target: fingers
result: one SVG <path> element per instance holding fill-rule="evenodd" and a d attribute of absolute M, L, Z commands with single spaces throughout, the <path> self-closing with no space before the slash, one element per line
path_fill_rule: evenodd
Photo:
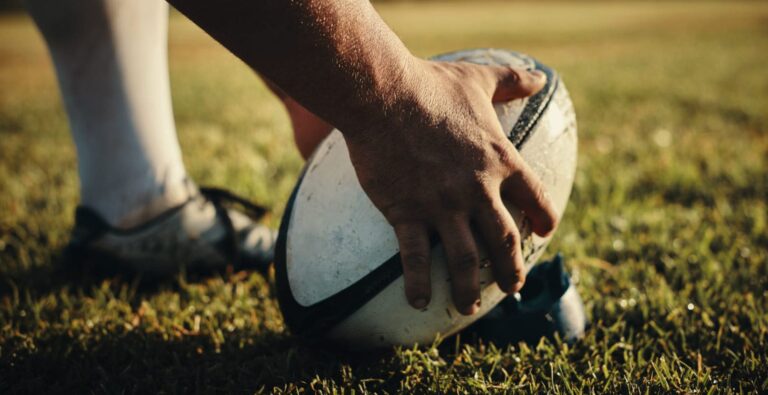
<path fill-rule="evenodd" d="M 474 314 L 479 310 L 480 304 L 479 269 L 480 263 L 476 244 L 470 228 L 468 218 L 458 215 L 446 219 L 437 226 L 445 250 L 451 282 L 452 296 L 455 306 L 460 313 L 466 315 Z"/>
<path fill-rule="evenodd" d="M 490 74 L 489 78 L 491 83 L 488 87 L 488 92 L 491 97 L 493 102 L 501 102 L 528 97 L 533 95 L 539 91 L 545 86 L 547 79 L 546 74 L 538 70 L 527 70 L 523 68 L 517 68 L 498 66 L 481 66 L 485 72 Z"/>
<path fill-rule="evenodd" d="M 502 185 L 502 194 L 510 199 L 519 209 L 523 210 L 531 222 L 532 230 L 540 236 L 545 236 L 553 231 L 557 223 L 557 213 L 550 201 L 543 186 L 519 155 L 515 154 L 503 161 L 511 168 L 518 169 Z M 507 101 L 531 96 L 543 88 L 547 80 L 547 76 L 541 71 L 499 66 L 476 66 L 478 71 L 484 75 L 485 87 L 494 102 Z"/>
<path fill-rule="evenodd" d="M 481 207 L 476 215 L 476 224 L 485 242 L 493 268 L 494 276 L 499 287 L 503 291 L 509 293 L 517 292 L 522 288 L 525 278 L 524 263 L 521 250 L 519 231 L 512 217 L 499 199 L 491 205 Z"/>
<path fill-rule="evenodd" d="M 405 289 L 406 297 L 410 305 L 417 309 L 423 309 L 428 305 L 431 297 L 430 262 L 430 246 L 427 229 L 423 224 L 417 223 L 407 223 L 394 226 L 394 228 L 400 248 L 401 259 L 405 284 Z"/>
<path fill-rule="evenodd" d="M 557 225 L 558 219 L 557 212 L 550 200 L 543 185 L 524 161 L 520 160 L 516 165 L 517 169 L 513 174 L 502 183 L 502 196 L 513 202 L 518 209 L 522 210 L 530 221 L 533 232 L 543 237 L 547 236 L 554 230 Z"/>

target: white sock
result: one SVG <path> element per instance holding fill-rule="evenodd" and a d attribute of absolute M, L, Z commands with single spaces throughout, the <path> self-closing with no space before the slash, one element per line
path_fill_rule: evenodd
<path fill-rule="evenodd" d="M 82 205 L 93 208 L 114 226 L 128 227 L 141 223 L 187 200 L 191 192 L 177 139 L 171 104 L 167 64 L 167 40 L 168 6 L 163 0 L 27 0 L 28 7 L 46 40 L 55 66 L 78 155 Z"/>

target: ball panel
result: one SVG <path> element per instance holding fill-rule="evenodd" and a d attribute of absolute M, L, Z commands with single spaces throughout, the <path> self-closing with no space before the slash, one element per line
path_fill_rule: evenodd
<path fill-rule="evenodd" d="M 302 221 L 293 221 L 288 228 L 286 263 L 290 287 L 296 301 L 303 306 L 310 306 L 335 294 L 355 283 L 398 252 L 398 245 L 394 231 L 380 212 L 375 208 L 362 189 L 352 166 L 347 148 L 341 133 L 335 130 L 318 148 L 306 166 L 306 172 L 299 186 L 293 208 L 293 218 L 302 218 Z"/>

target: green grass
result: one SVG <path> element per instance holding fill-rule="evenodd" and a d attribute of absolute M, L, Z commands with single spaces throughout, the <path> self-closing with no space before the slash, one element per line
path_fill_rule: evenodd
<path fill-rule="evenodd" d="M 255 273 L 233 273 L 200 280 L 183 278 L 150 287 L 122 277 L 100 279 L 56 270 L 55 262 L 68 236 L 77 199 L 76 160 L 51 67 L 40 39 L 26 16 L 0 17 L 0 393 L 23 392 L 124 393 L 187 392 L 418 392 L 475 393 L 488 391 L 569 393 L 768 392 L 768 5 L 764 2 L 673 2 L 473 3 L 385 4 L 379 10 L 413 51 L 422 56 L 465 47 L 506 47 L 530 53 L 561 72 L 574 98 L 580 127 L 580 163 L 572 201 L 549 252 L 564 251 L 593 321 L 585 339 L 572 347 L 555 341 L 501 348 L 482 344 L 395 350 L 367 356 L 341 355 L 300 345 L 287 333 L 267 281 Z M 273 208 L 272 225 L 276 225 L 302 162 L 292 145 L 287 116 L 252 73 L 183 18 L 171 18 L 170 49 L 175 112 L 188 169 L 199 183 L 224 185 Z"/>

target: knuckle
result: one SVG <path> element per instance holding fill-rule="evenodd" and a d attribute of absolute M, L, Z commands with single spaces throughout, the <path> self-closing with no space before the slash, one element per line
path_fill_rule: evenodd
<path fill-rule="evenodd" d="M 378 207 L 379 209 L 390 224 L 394 226 L 398 224 L 408 218 L 407 214 L 407 210 L 403 209 L 402 205 L 392 203 L 394 204 L 381 205 Z"/>
<path fill-rule="evenodd" d="M 482 170 L 476 170 L 471 176 L 462 188 L 472 200 L 472 206 L 484 205 L 487 206 L 494 206 L 499 197 L 499 193 L 498 186 L 500 183 L 495 171 L 487 168 Z"/>
<path fill-rule="evenodd" d="M 462 82 L 467 80 L 479 82 L 485 85 L 491 85 L 494 78 L 487 66 L 481 66 L 473 63 L 463 62 L 455 63 L 458 67 L 458 75 L 462 78 Z"/>
<path fill-rule="evenodd" d="M 472 186 L 475 194 L 475 198 L 478 202 L 490 205 L 494 204 L 499 195 L 498 191 L 494 190 L 493 186 L 494 182 L 488 174 L 476 174 Z"/>
<path fill-rule="evenodd" d="M 452 211 L 461 211 L 469 209 L 479 204 L 493 204 L 498 196 L 498 191 L 494 192 L 493 184 L 500 184 L 495 182 L 494 173 L 486 170 L 478 170 L 471 173 L 442 182 L 438 190 L 435 200 L 441 203 L 440 208 Z"/>
<path fill-rule="evenodd" d="M 517 252 L 517 248 L 520 244 L 521 237 L 519 231 L 516 226 L 509 226 L 504 228 L 501 233 L 498 234 L 498 238 L 495 240 L 499 248 L 507 252 L 512 256 Z"/>
<path fill-rule="evenodd" d="M 451 188 L 443 188 L 439 196 L 440 207 L 447 210 L 453 211 L 459 209 L 463 206 L 463 200 L 461 196 L 456 191 Z"/>
<path fill-rule="evenodd" d="M 430 200 L 438 204 L 432 206 L 430 209 L 444 211 L 456 211 L 462 208 L 466 199 L 466 182 L 460 177 L 442 180 L 437 181 L 437 187 Z"/>
<path fill-rule="evenodd" d="M 517 85 L 520 84 L 521 80 L 521 76 L 520 75 L 521 71 L 517 69 L 510 67 L 510 72 L 508 75 L 507 82 L 513 85 Z"/>
<path fill-rule="evenodd" d="M 477 253 L 473 251 L 464 251 L 457 254 L 454 259 L 454 264 L 456 268 L 460 271 L 467 271 L 475 269 L 479 267 L 479 258 Z"/>
<path fill-rule="evenodd" d="M 502 142 L 495 142 L 491 145 L 500 163 L 510 168 L 516 167 L 516 153 L 512 147 L 506 141 Z"/>
<path fill-rule="evenodd" d="M 402 254 L 402 263 L 406 270 L 411 271 L 423 271 L 428 267 L 429 263 L 429 259 L 426 254 L 421 253 L 417 252 Z"/>
<path fill-rule="evenodd" d="M 413 199 L 396 201 L 385 204 L 377 205 L 377 207 L 392 226 L 394 226 L 411 224 L 422 220 L 424 211 L 420 201 Z"/>
<path fill-rule="evenodd" d="M 475 195 L 475 200 L 477 204 L 489 206 L 493 206 L 497 199 L 496 195 L 493 190 L 484 184 L 483 183 L 480 187 L 476 188 Z"/>
<path fill-rule="evenodd" d="M 502 235 L 500 241 L 501 246 L 506 250 L 511 251 L 513 255 L 516 251 L 515 247 L 519 244 L 520 237 L 518 232 L 511 230 Z"/>
<path fill-rule="evenodd" d="M 537 181 L 532 181 L 531 183 L 530 192 L 531 196 L 534 200 L 540 204 L 544 203 L 547 200 L 546 193 L 542 185 Z"/>
<path fill-rule="evenodd" d="M 405 226 L 410 225 L 409 223 L 401 228 L 397 224 L 395 227 L 399 244 L 401 249 L 401 252 L 407 254 L 417 254 L 421 247 L 422 243 L 422 235 L 419 234 L 417 230 Z"/>

